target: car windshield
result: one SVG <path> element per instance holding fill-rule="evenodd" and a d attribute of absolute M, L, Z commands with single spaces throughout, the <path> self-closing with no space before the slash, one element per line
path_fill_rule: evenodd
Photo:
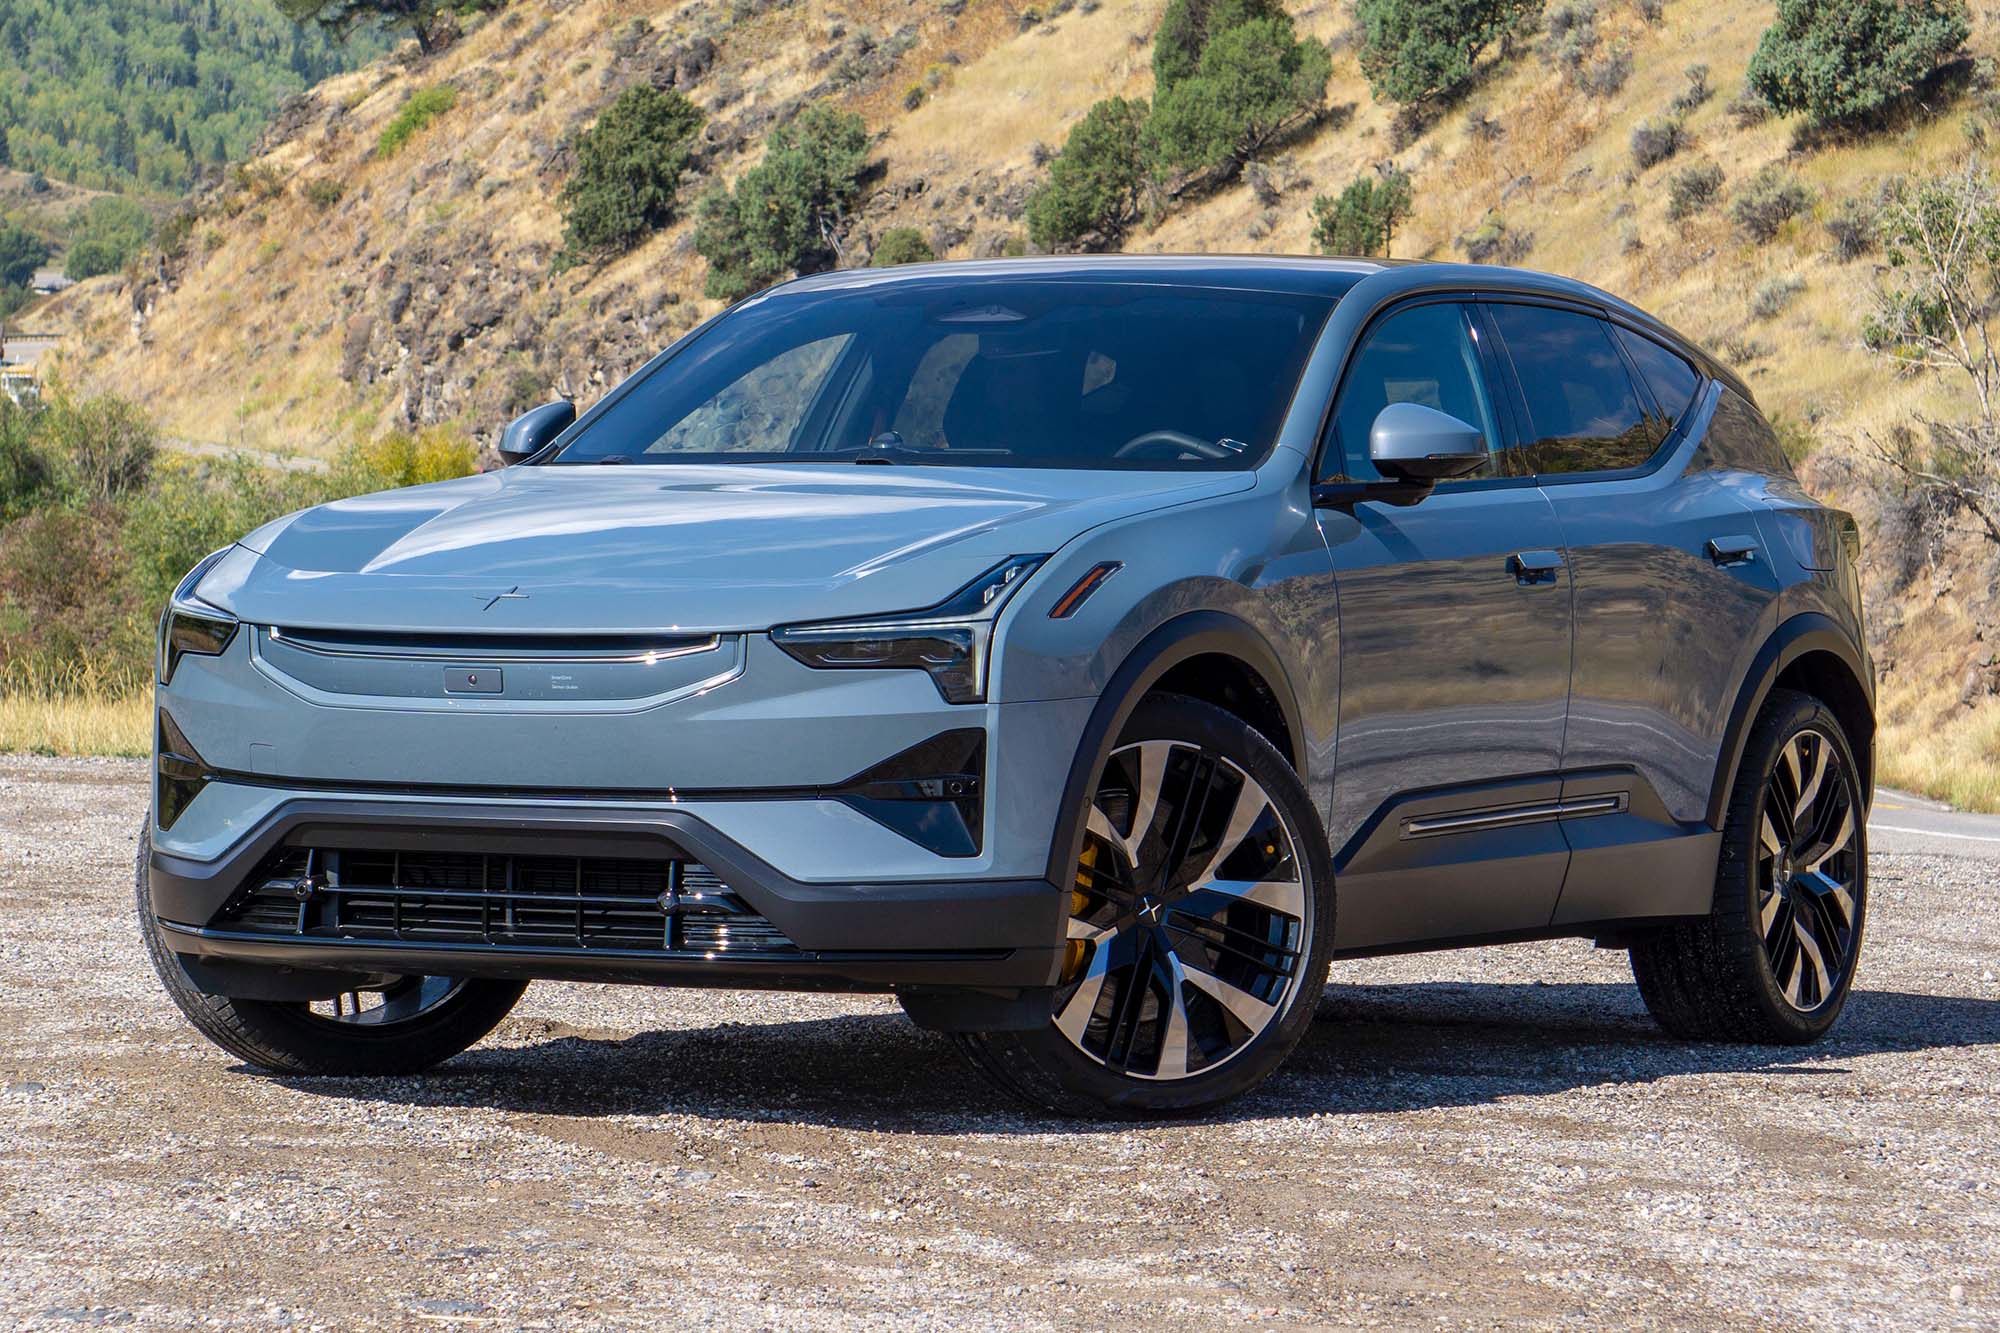
<path fill-rule="evenodd" d="M 1333 304 L 1333 297 L 1141 282 L 960 281 L 880 284 L 842 290 L 775 295 L 726 316 L 582 421 L 554 463 L 729 463 L 843 461 L 1085 469 L 1241 469 L 1256 465 L 1273 443 L 1306 357 Z"/>

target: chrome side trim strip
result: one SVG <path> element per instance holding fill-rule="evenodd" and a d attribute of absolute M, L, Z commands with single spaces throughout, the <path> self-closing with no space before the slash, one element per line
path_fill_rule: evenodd
<path fill-rule="evenodd" d="M 1418 817 L 1404 820 L 1402 838 L 1421 838 L 1568 819 L 1620 813 L 1629 808 L 1629 793 L 1620 792 L 1576 798 L 1566 801 L 1543 802 L 1481 810 Z"/>

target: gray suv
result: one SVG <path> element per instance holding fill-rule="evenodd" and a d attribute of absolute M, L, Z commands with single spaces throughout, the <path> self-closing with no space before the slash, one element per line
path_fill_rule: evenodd
<path fill-rule="evenodd" d="M 1301 1038 L 1335 958 L 1571 935 L 1629 951 L 1644 1001 L 1674 1035 L 1766 1042 L 1810 1041 L 1833 1024 L 1852 982 L 1863 929 L 1873 718 L 1851 518 L 1807 497 L 1743 382 L 1654 318 L 1581 283 L 1507 269 L 1273 258 L 1114 257 L 924 266 L 812 276 L 748 299 L 688 334 L 581 417 L 561 402 L 507 428 L 504 471 L 325 505 L 269 523 L 189 572 L 160 627 L 155 798 L 137 878 L 142 927 L 168 992 L 199 1030 L 250 1064 L 291 1073 L 409 1073 L 460 1052 L 500 1022 L 531 979 L 891 992 L 1008 1089 L 1062 1112 L 1132 1114 L 1204 1108 L 1257 1084 Z"/>

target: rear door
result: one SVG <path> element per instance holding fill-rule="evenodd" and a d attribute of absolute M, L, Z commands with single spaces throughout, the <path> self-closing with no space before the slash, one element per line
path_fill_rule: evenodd
<path fill-rule="evenodd" d="M 1555 815 L 1570 663 L 1570 587 L 1552 507 L 1508 451 L 1492 365 L 1470 305 L 1429 298 L 1394 308 L 1364 330 L 1337 395 L 1318 470 L 1321 481 L 1380 479 L 1368 457 L 1368 430 L 1388 403 L 1409 401 L 1444 411 L 1482 429 L 1493 455 L 1487 468 L 1468 480 L 1445 483 L 1413 507 L 1368 500 L 1317 513 L 1335 570 L 1340 618 L 1340 691 L 1330 835 L 1341 899 L 1336 938 L 1341 949 L 1439 940 L 1544 926 L 1553 912 L 1568 855 Z"/>
<path fill-rule="evenodd" d="M 1707 910 L 1714 842 L 1703 825 L 1712 777 L 1734 691 L 1776 611 L 1777 580 L 1760 540 L 1754 498 L 1743 474 L 1703 464 L 1709 432 L 1730 428 L 1716 410 L 1723 389 L 1665 344 L 1585 309 L 1494 298 L 1483 306 L 1512 375 L 1515 412 L 1523 424 L 1526 460 L 1552 507 L 1570 563 L 1575 601 L 1575 654 L 1563 752 L 1565 831 L 1574 852 L 1555 923 L 1570 924 L 1635 915 Z"/>

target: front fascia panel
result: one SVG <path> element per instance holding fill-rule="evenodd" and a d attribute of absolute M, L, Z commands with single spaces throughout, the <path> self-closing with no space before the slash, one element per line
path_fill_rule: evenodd
<path fill-rule="evenodd" d="M 986 724 L 984 708 L 947 705 L 921 671 L 816 672 L 796 662 L 759 635 L 738 639 L 743 665 L 720 680 L 637 708 L 629 701 L 565 703 L 476 695 L 414 701 L 311 693 L 252 662 L 245 634 L 217 659 L 189 659 L 161 698 L 204 759 L 218 770 L 293 779 L 429 786 L 591 789 L 786 788 L 837 785 L 878 761 L 947 729 Z"/>

